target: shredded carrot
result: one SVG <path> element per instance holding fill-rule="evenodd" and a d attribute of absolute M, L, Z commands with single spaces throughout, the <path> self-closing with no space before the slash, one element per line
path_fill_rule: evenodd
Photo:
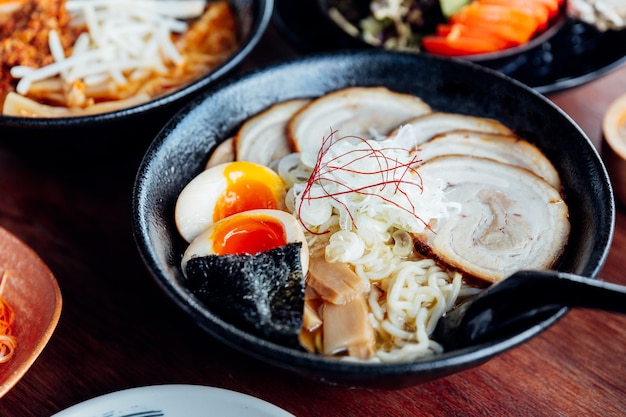
<path fill-rule="evenodd" d="M 13 328 L 15 317 L 13 309 L 2 296 L 6 282 L 8 281 L 8 271 L 4 271 L 0 285 L 0 363 L 6 363 L 13 357 L 17 346 L 17 339 L 13 334 Z"/>

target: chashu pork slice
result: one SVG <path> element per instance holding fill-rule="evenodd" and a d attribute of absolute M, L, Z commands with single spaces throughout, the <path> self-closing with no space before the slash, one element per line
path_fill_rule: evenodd
<path fill-rule="evenodd" d="M 212 167 L 223 163 L 235 161 L 235 157 L 234 142 L 233 137 L 230 137 L 225 140 L 216 146 L 210 155 L 205 166 L 205 170 Z"/>
<path fill-rule="evenodd" d="M 549 159 L 533 144 L 515 135 L 509 134 L 489 133 L 466 130 L 456 130 L 437 135 L 428 141 L 418 146 L 418 156 L 421 161 L 425 162 L 438 156 L 454 154 L 489 158 L 528 169 L 544 179 L 554 187 L 560 190 L 561 184 L 559 174 Z"/>
<path fill-rule="evenodd" d="M 417 169 L 425 183 L 444 181 L 447 200 L 460 204 L 460 213 L 453 213 L 446 219 L 432 225 L 432 230 L 414 236 L 416 248 L 429 256 L 433 256 L 441 262 L 468 275 L 490 282 L 497 282 L 522 269 L 546 269 L 552 267 L 560 257 L 566 245 L 570 230 L 568 208 L 558 191 L 544 180 L 527 170 L 485 158 L 461 156 L 441 156 L 426 162 Z"/>
<path fill-rule="evenodd" d="M 296 112 L 311 101 L 310 99 L 292 99 L 275 104 L 245 121 L 237 132 L 234 138 L 235 155 L 237 160 L 253 162 L 263 165 L 268 166 L 273 162 L 292 152 L 286 133 L 287 123 Z"/>
<path fill-rule="evenodd" d="M 338 131 L 339 136 L 359 136 L 365 139 L 385 136 L 405 121 L 411 118 L 431 112 L 431 107 L 421 99 L 413 95 L 395 92 L 383 87 L 350 87 L 329 93 L 314 100 L 296 113 L 287 125 L 287 135 L 294 151 L 309 153 L 317 155 L 324 138 L 329 136 L 333 131 Z"/>
<path fill-rule="evenodd" d="M 411 126 L 413 131 L 414 141 L 414 147 L 429 140 L 439 134 L 455 130 L 470 130 L 488 133 L 505 134 L 515 134 L 512 130 L 502 123 L 494 119 L 476 116 L 466 115 L 457 113 L 437 112 L 432 112 L 427 114 L 421 115 L 405 121 L 404 126 Z M 397 133 L 396 129 L 393 133 Z"/>

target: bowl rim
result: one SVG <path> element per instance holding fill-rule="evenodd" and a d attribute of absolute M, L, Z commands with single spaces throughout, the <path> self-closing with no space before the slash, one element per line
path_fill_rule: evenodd
<path fill-rule="evenodd" d="M 252 24 L 239 47 L 227 60 L 221 63 L 206 74 L 188 83 L 182 87 L 163 95 L 158 96 L 144 103 L 134 106 L 108 112 L 82 116 L 50 118 L 42 117 L 25 117 L 0 115 L 0 126 L 15 127 L 21 127 L 25 124 L 38 128 L 46 128 L 60 126 L 66 127 L 90 125 L 101 125 L 109 122 L 132 117 L 164 106 L 173 104 L 192 94 L 202 90 L 211 84 L 220 80 L 233 70 L 239 66 L 258 44 L 268 28 L 275 6 L 275 0 L 251 0 L 251 4 L 258 6 L 259 17 Z"/>
<path fill-rule="evenodd" d="M 426 55 L 409 58 L 409 54 L 381 49 L 375 51 L 355 50 L 318 53 L 279 63 L 245 73 L 214 86 L 183 108 L 168 122 L 148 148 L 139 166 L 133 189 L 132 217 L 134 238 L 141 258 L 158 285 L 189 315 L 195 319 L 197 324 L 218 340 L 248 355 L 301 374 L 306 373 L 329 382 L 328 378 L 355 386 L 369 385 L 363 379 L 363 372 L 368 372 L 374 386 L 376 377 L 385 376 L 409 376 L 413 378 L 420 373 L 427 381 L 441 377 L 440 373 L 454 369 L 453 373 L 475 367 L 541 333 L 562 318 L 570 310 L 564 307 L 555 310 L 554 314 L 524 331 L 503 340 L 491 341 L 411 362 L 391 363 L 368 363 L 338 360 L 295 350 L 264 340 L 245 332 L 226 322 L 209 311 L 187 290 L 179 283 L 172 282 L 168 275 L 171 271 L 163 266 L 151 247 L 150 236 L 150 221 L 146 216 L 149 197 L 146 193 L 145 184 L 151 166 L 158 156 L 160 147 L 167 142 L 173 129 L 205 101 L 213 101 L 239 84 L 248 82 L 258 75 L 266 75 L 270 72 L 305 66 L 310 62 L 331 61 L 339 57 L 351 59 L 368 59 L 374 61 L 381 57 L 408 59 L 448 61 L 450 65 L 462 65 L 489 73 L 534 96 L 570 122 L 579 135 L 587 141 L 589 152 L 598 168 L 605 186 L 607 209 L 606 217 L 610 227 L 602 237 L 601 249 L 587 274 L 596 277 L 607 258 L 613 236 L 615 220 L 615 204 L 608 176 L 598 153 L 585 133 L 571 118 L 547 98 L 523 84 L 501 73 L 468 61 L 461 61 Z M 293 365 L 284 363 L 285 358 L 292 359 Z"/>

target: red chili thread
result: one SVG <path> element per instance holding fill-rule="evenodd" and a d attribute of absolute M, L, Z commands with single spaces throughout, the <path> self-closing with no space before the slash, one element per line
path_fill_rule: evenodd
<path fill-rule="evenodd" d="M 353 193 L 376 197 L 409 213 L 428 227 L 427 223 L 422 220 L 415 212 L 415 207 L 403 185 L 417 186 L 421 193 L 423 189 L 422 179 L 415 167 L 420 160 L 415 152 L 408 162 L 402 163 L 395 158 L 391 158 L 386 155 L 386 151 L 395 150 L 409 151 L 403 148 L 390 148 L 374 149 L 370 142 L 362 137 L 354 136 L 337 136 L 338 130 L 332 130 L 328 137 L 322 137 L 322 145 L 319 151 L 315 165 L 304 189 L 298 208 L 299 215 L 305 200 L 310 201 L 325 198 L 331 198 L 345 209 L 354 225 L 354 216 L 347 205 L 337 198 L 342 195 Z M 338 170 L 343 170 L 357 175 L 376 176 L 376 181 L 357 188 L 353 188 L 332 178 L 331 174 Z M 358 139 L 370 149 L 354 149 L 332 158 L 326 162 L 322 161 L 332 147 L 341 141 L 350 139 Z M 394 194 L 399 193 L 403 195 L 408 203 L 408 208 L 368 189 L 377 188 L 382 191 L 391 184 L 395 187 Z M 355 163 L 370 158 L 376 161 L 378 169 L 371 171 L 361 171 L 350 166 Z M 325 193 L 317 197 L 311 197 L 311 189 L 316 182 Z M 332 192 L 327 190 L 326 184 L 335 184 L 345 190 Z M 357 153 L 361 154 L 342 164 L 337 162 L 347 155 Z M 315 234 L 324 234 L 329 232 L 314 232 L 300 220 L 304 228 L 309 232 Z M 415 174 L 420 180 L 414 181 L 404 179 L 411 174 Z M 399 173 L 398 178 L 393 178 Z"/>

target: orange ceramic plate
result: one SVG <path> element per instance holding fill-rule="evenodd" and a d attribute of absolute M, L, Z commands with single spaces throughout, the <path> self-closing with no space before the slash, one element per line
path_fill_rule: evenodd
<path fill-rule="evenodd" d="M 17 346 L 14 356 L 7 362 L 0 365 L 0 397 L 7 393 L 20 379 L 28 370 L 43 350 L 52 335 L 60 317 L 62 302 L 61 294 L 57 281 L 49 269 L 34 251 L 16 237 L 4 229 L 0 228 L 0 273 L 6 269 L 9 273 L 9 279 L 4 288 L 2 296 L 13 309 L 15 314 L 15 320 L 13 332 L 17 339 Z"/>

